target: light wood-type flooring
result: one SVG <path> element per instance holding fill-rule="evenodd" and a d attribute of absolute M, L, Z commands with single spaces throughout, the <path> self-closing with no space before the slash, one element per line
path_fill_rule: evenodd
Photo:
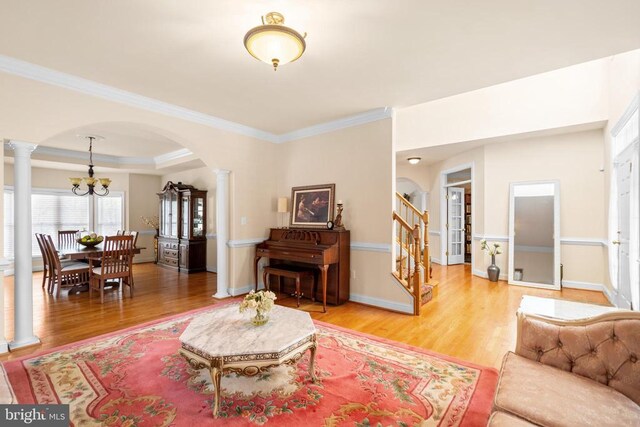
<path fill-rule="evenodd" d="M 559 292 L 510 286 L 503 282 L 494 283 L 471 275 L 469 266 L 457 266 L 443 267 L 434 265 L 433 275 L 440 283 L 431 302 L 425 305 L 420 317 L 396 313 L 351 302 L 339 306 L 328 306 L 328 313 L 322 313 L 321 304 L 303 300 L 302 309 L 309 311 L 314 319 L 450 355 L 479 364 L 498 368 L 505 352 L 514 349 L 516 321 L 515 313 L 523 295 L 532 295 L 603 304 L 607 304 L 606 298 L 599 292 L 566 289 Z M 134 271 L 136 288 L 134 298 L 129 298 L 127 289 L 123 298 L 115 292 L 107 293 L 105 303 L 100 305 L 97 295 L 91 301 L 87 292 L 77 295 L 63 295 L 57 300 L 41 289 L 41 273 L 34 273 L 34 331 L 43 344 L 18 350 L 0 357 L 0 361 L 14 358 L 183 312 L 217 303 L 212 297 L 216 290 L 216 275 L 211 273 L 181 274 L 149 264 L 135 265 Z M 5 282 L 5 305 L 6 335 L 9 340 L 13 337 L 13 277 L 6 277 Z M 295 298 L 283 296 L 278 302 L 284 305 L 295 307 Z"/>

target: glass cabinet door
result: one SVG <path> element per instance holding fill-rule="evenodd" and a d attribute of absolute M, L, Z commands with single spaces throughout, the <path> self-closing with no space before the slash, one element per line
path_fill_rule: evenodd
<path fill-rule="evenodd" d="M 204 237 L 204 205 L 205 201 L 203 197 L 193 197 L 193 222 L 192 237 Z"/>
<path fill-rule="evenodd" d="M 181 203 L 181 238 L 189 238 L 189 197 L 183 196 Z"/>
<path fill-rule="evenodd" d="M 170 205 L 170 218 L 171 228 L 170 237 L 178 237 L 178 194 L 174 193 L 169 194 L 171 198 Z"/>

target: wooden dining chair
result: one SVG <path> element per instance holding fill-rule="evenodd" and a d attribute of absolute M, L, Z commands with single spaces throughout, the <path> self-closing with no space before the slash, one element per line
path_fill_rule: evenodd
<path fill-rule="evenodd" d="M 58 230 L 58 248 L 72 246 L 76 244 L 76 236 L 79 230 Z"/>
<path fill-rule="evenodd" d="M 51 270 L 49 257 L 47 249 L 46 250 L 43 234 L 39 233 L 35 233 L 35 235 L 41 254 L 43 262 L 43 272 L 42 285 L 42 289 L 44 289 L 48 278 L 50 277 L 50 270 Z"/>
<path fill-rule="evenodd" d="M 62 263 L 59 257 L 52 239 L 50 235 L 42 235 L 47 255 L 50 268 L 49 273 L 49 279 L 48 292 L 59 297 L 62 286 L 69 287 L 82 285 L 89 282 L 89 265 L 84 263 L 76 262 L 66 263 Z"/>
<path fill-rule="evenodd" d="M 103 253 L 101 258 L 89 258 L 89 287 L 90 299 L 94 288 L 100 292 L 100 302 L 104 303 L 104 290 L 106 281 L 119 280 L 121 284 L 122 294 L 124 295 L 124 285 L 129 286 L 130 296 L 133 297 L 134 289 L 133 271 L 132 266 L 133 254 L 133 236 L 129 235 L 121 236 L 106 236 L 103 246 Z M 93 265 L 99 260 L 102 264 L 98 267 Z"/>
<path fill-rule="evenodd" d="M 135 249 L 137 242 L 137 240 L 139 232 L 137 231 L 122 230 L 118 230 L 117 233 L 118 236 L 133 236 L 133 246 Z"/>

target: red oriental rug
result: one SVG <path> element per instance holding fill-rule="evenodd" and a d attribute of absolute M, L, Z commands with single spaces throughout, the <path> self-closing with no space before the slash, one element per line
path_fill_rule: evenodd
<path fill-rule="evenodd" d="M 3 364 L 18 403 L 69 403 L 73 425 L 140 426 L 264 425 L 291 426 L 376 426 L 484 426 L 488 418 L 497 378 L 496 371 L 413 347 L 317 322 L 318 349 L 316 359 L 318 383 L 310 383 L 308 373 L 309 352 L 295 366 L 281 366 L 254 377 L 237 377 L 234 373 L 223 377 L 220 419 L 212 419 L 212 388 L 209 372 L 192 369 L 178 353 L 180 334 L 199 310 L 56 349 Z"/>

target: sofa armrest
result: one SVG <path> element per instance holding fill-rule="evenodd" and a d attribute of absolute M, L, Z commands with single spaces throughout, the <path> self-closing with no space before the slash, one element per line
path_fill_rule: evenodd
<path fill-rule="evenodd" d="M 518 312 L 518 327 L 516 347 L 516 354 L 532 360 L 586 377 L 612 387 L 640 404 L 640 313 L 624 310 L 606 313 L 589 319 L 571 320 L 554 319 Z"/>

